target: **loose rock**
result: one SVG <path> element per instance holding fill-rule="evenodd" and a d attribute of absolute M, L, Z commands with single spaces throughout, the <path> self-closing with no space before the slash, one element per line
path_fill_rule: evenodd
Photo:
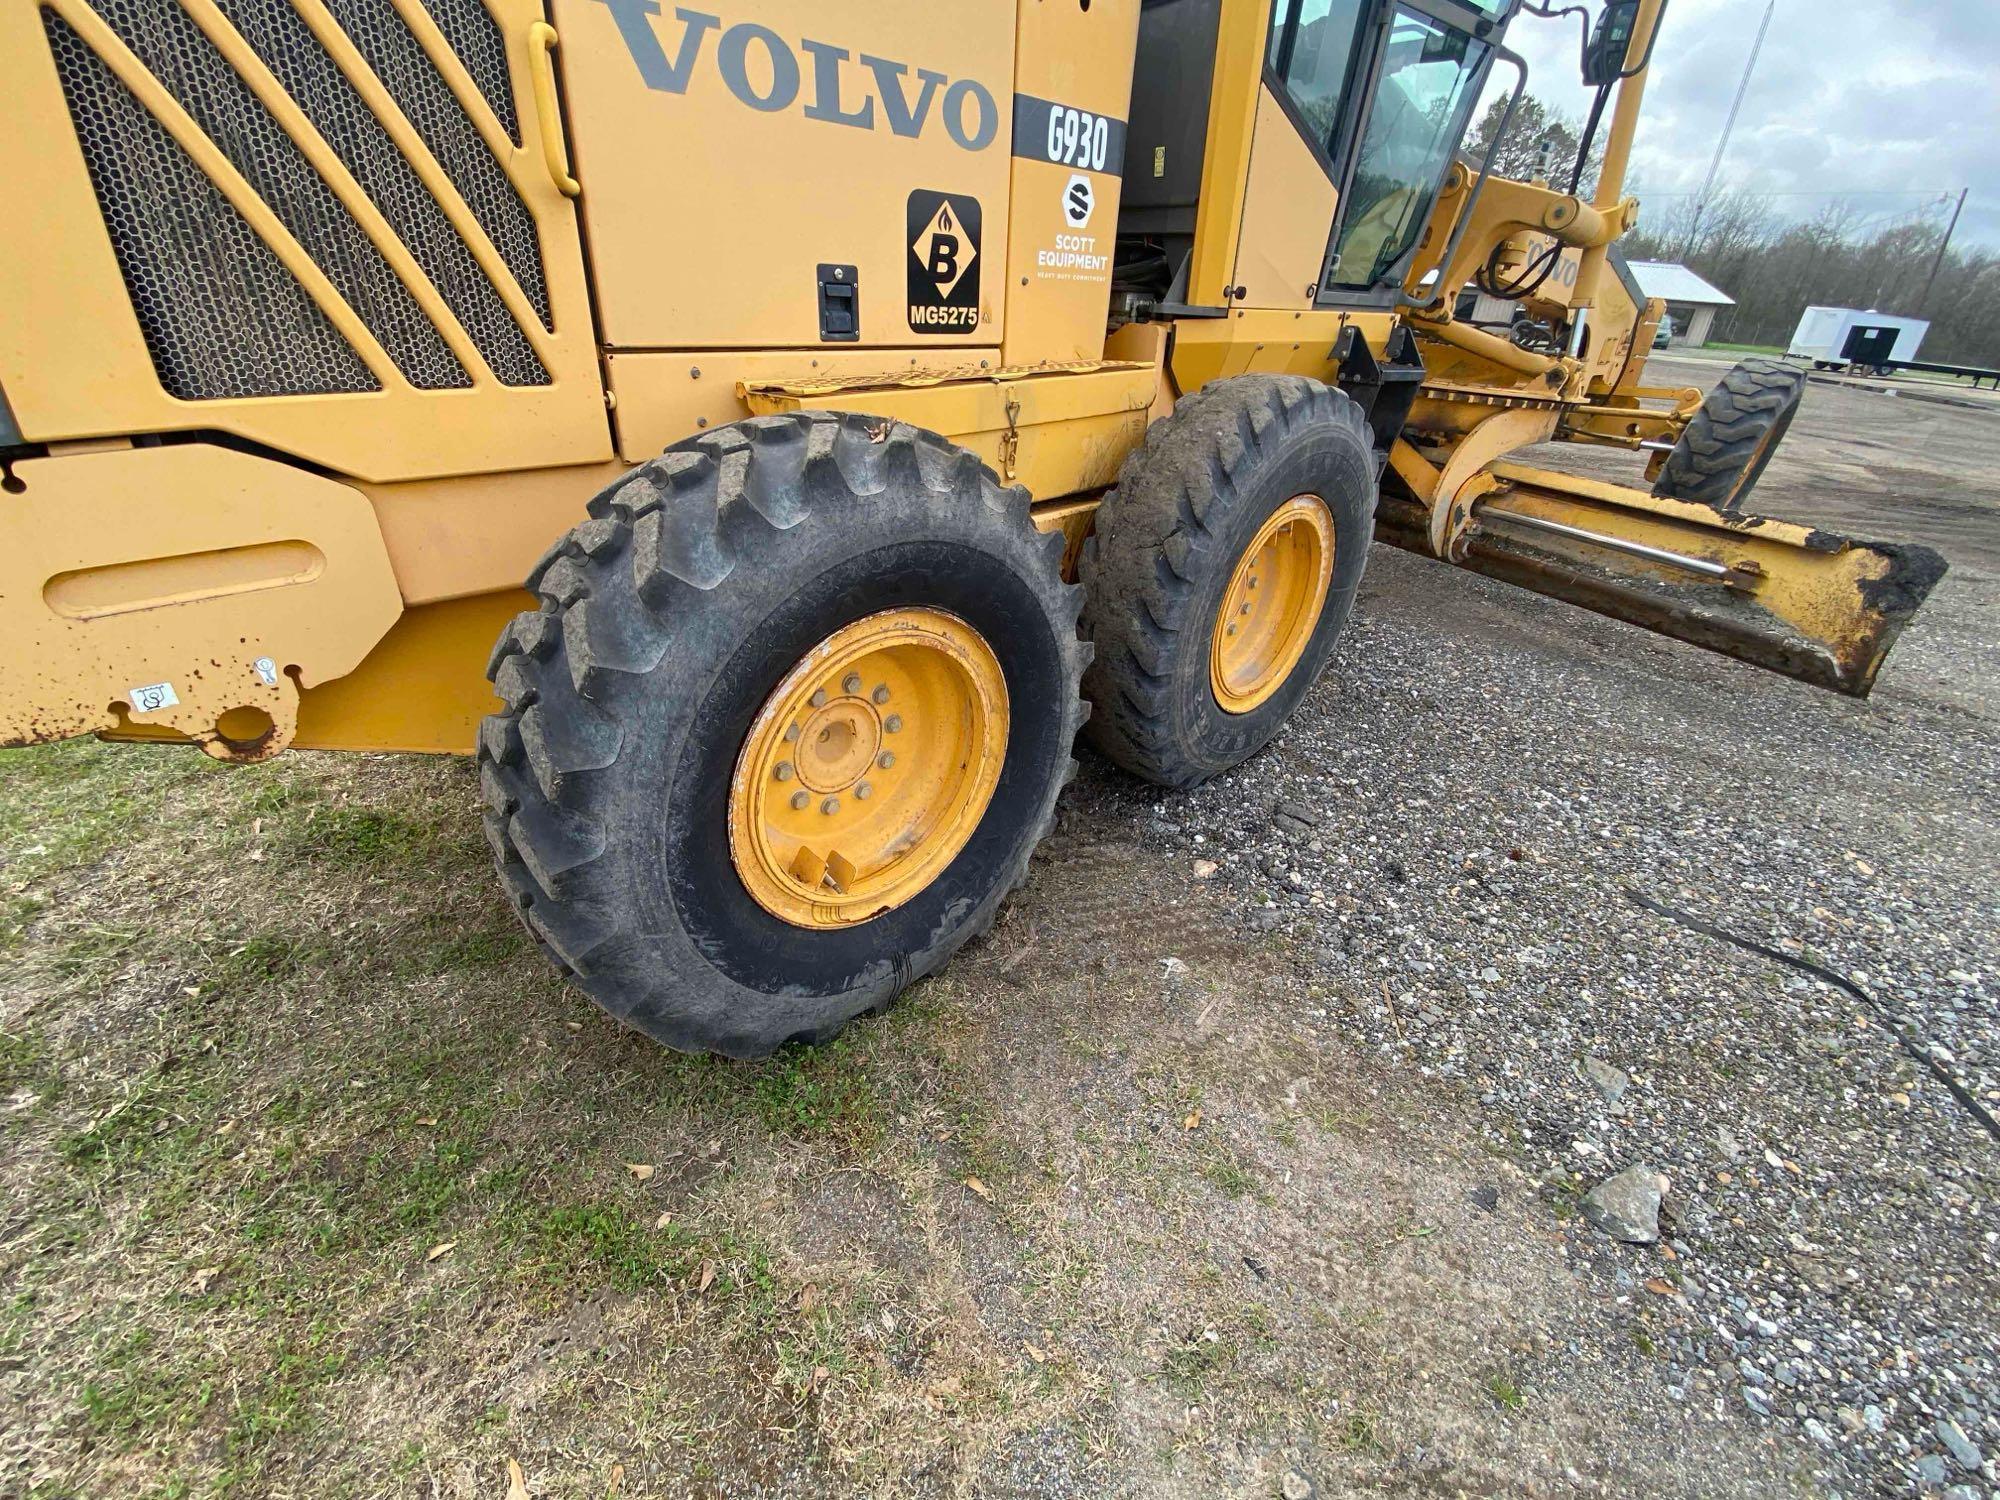
<path fill-rule="evenodd" d="M 1630 1083 L 1629 1074 L 1593 1056 L 1585 1059 L 1582 1065 L 1583 1074 L 1607 1103 L 1618 1103 Z"/>
<path fill-rule="evenodd" d="M 1936 1424 L 1936 1433 L 1960 1467 L 1970 1472 L 1978 1472 L 1983 1461 L 1983 1454 L 1957 1423 L 1949 1419 L 1940 1419 Z"/>
<path fill-rule="evenodd" d="M 1659 1240 L 1658 1211 L 1668 1182 L 1664 1175 L 1649 1166 L 1634 1166 L 1601 1183 L 1583 1198 L 1582 1209 L 1587 1219 L 1606 1234 L 1627 1243 L 1650 1244 Z"/>
<path fill-rule="evenodd" d="M 1287 801 L 1278 804 L 1273 815 L 1273 827 L 1279 832 L 1298 837 L 1310 837 L 1325 821 L 1324 814 L 1302 803 Z"/>

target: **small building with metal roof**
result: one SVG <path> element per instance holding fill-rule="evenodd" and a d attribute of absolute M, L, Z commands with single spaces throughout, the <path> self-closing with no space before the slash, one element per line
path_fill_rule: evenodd
<path fill-rule="evenodd" d="M 1671 343 L 1699 347 L 1708 340 L 1716 311 L 1720 308 L 1734 306 L 1735 300 L 1681 263 L 1631 260 L 1628 266 L 1647 298 L 1657 297 L 1665 301 L 1672 321 Z"/>

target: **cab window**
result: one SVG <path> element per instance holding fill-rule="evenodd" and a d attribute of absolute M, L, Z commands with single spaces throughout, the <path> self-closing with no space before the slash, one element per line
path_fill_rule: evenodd
<path fill-rule="evenodd" d="M 1364 0 L 1274 0 L 1267 64 L 1317 148 L 1330 155 L 1351 70 L 1360 49 L 1357 40 L 1366 8 Z"/>
<path fill-rule="evenodd" d="M 1394 18 L 1342 213 L 1328 284 L 1345 288 L 1371 288 L 1390 276 L 1420 234 L 1439 180 L 1463 131 L 1489 49 L 1483 43 L 1400 7 Z"/>

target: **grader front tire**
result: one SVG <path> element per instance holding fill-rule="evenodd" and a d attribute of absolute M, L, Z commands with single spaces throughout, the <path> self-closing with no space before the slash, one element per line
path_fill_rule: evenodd
<path fill-rule="evenodd" d="M 1126 461 L 1082 555 L 1086 634 L 1097 650 L 1084 687 L 1094 706 L 1089 737 L 1111 761 L 1157 785 L 1190 787 L 1246 759 L 1276 734 L 1320 673 L 1353 605 L 1370 541 L 1377 494 L 1371 436 L 1359 407 L 1341 391 L 1305 377 L 1252 375 L 1215 382 L 1180 402 Z"/>
<path fill-rule="evenodd" d="M 1667 456 L 1652 492 L 1659 496 L 1703 502 L 1725 513 L 1738 511 L 1764 471 L 1797 413 L 1807 379 L 1803 369 L 1772 358 L 1739 361 L 1712 389 Z"/>
<path fill-rule="evenodd" d="M 553 549 L 529 580 L 542 606 L 513 620 L 496 647 L 489 672 L 507 708 L 483 723 L 479 751 L 487 829 L 504 883 L 529 931 L 596 1002 L 629 1024 L 678 1049 L 758 1057 L 789 1041 L 825 1042 L 857 1014 L 881 1008 L 987 926 L 1051 822 L 1083 711 L 1077 685 L 1088 653 L 1075 633 L 1082 592 L 1060 579 L 1062 537 L 1032 528 L 1023 491 L 1003 488 L 972 454 L 904 424 L 824 412 L 755 418 L 675 446 L 590 502 L 590 517 Z"/>

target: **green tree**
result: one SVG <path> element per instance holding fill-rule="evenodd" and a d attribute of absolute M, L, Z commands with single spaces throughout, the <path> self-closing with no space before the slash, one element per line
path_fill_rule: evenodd
<path fill-rule="evenodd" d="M 1566 189 L 1576 161 L 1580 135 L 1579 123 L 1530 94 L 1523 94 L 1512 115 L 1505 137 L 1496 139 L 1507 104 L 1505 96 L 1492 99 L 1465 145 L 1465 153 L 1477 165 L 1491 157 L 1494 175 L 1518 181 L 1529 181 L 1543 174 L 1557 188 Z M 1587 195 L 1594 191 L 1603 149 L 1601 130 L 1586 161 L 1580 191 Z"/>

